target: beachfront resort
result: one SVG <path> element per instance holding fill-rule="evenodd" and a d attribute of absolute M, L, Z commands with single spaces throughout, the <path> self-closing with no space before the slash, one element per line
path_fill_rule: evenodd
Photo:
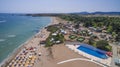
<path fill-rule="evenodd" d="M 0 0 L 0 67 L 120 67 L 120 0 Z"/>
<path fill-rule="evenodd" d="M 77 24 L 76 24 L 72 21 L 67 21 L 64 19 L 59 18 L 61 17 L 52 17 L 52 21 L 49 25 L 39 32 L 33 37 L 24 44 L 26 45 L 23 45 L 17 54 L 8 59 L 2 67 L 40 67 L 79 67 L 77 66 L 82 67 L 110 67 L 111 65 L 112 58 L 113 54 L 112 51 L 112 47 L 109 43 L 113 42 L 114 40 L 113 36 L 107 33 L 106 34 L 106 29 L 105 27 L 101 28 L 91 27 L 85 27 L 83 23 Z"/>

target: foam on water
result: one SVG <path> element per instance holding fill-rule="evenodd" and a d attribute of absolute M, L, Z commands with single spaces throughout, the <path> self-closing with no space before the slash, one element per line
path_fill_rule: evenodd
<path fill-rule="evenodd" d="M 7 39 L 0 39 L 0 42 L 2 42 L 6 40 Z"/>
<path fill-rule="evenodd" d="M 8 37 L 16 37 L 16 35 L 8 35 Z"/>
<path fill-rule="evenodd" d="M 6 20 L 2 20 L 1 22 L 0 20 L 0 23 L 2 23 L 6 22 Z"/>

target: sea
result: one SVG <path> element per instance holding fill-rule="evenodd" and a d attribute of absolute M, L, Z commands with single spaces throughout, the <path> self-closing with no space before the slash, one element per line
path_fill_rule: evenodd
<path fill-rule="evenodd" d="M 0 63 L 1 63 L 15 51 L 20 45 L 24 43 L 29 39 L 32 37 L 42 29 L 49 24 L 50 24 L 51 20 L 51 17 L 47 17 L 39 16 L 41 17 L 36 17 L 21 15 L 4 14 L 3 14 L 0 14 Z"/>

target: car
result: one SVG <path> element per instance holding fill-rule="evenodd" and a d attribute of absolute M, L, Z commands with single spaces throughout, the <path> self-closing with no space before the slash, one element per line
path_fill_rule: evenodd
<path fill-rule="evenodd" d="M 119 58 L 115 58 L 114 61 L 115 65 L 116 65 L 120 66 L 120 59 Z"/>

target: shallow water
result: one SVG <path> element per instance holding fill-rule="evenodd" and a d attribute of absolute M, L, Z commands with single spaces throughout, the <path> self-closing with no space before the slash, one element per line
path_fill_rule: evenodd
<path fill-rule="evenodd" d="M 0 63 L 9 55 L 15 50 L 15 48 L 19 47 L 19 46 L 34 35 L 36 34 L 36 30 L 39 31 L 37 30 L 41 29 L 47 25 L 51 22 L 51 18 L 49 17 L 37 17 L 25 16 L 7 15 L 0 14 L 0 20 L 4 20 L 5 22 L 0 23 Z"/>

